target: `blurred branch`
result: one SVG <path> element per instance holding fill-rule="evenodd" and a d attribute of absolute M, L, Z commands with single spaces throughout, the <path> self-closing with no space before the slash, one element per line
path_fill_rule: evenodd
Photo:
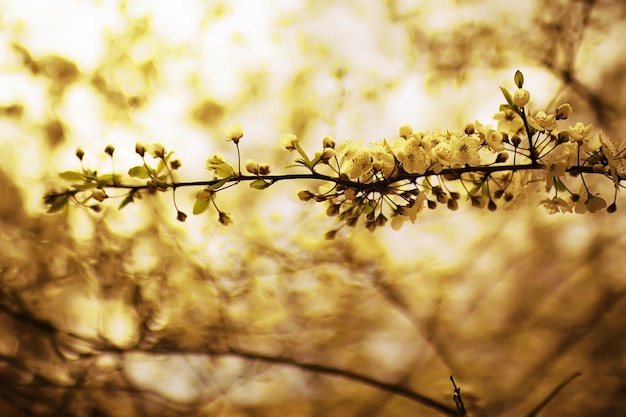
<path fill-rule="evenodd" d="M 563 382 L 554 388 L 552 392 L 539 404 L 530 412 L 527 415 L 527 417 L 534 417 L 538 416 L 541 411 L 557 396 L 559 392 L 563 389 L 571 382 L 576 378 L 583 374 L 579 372 L 577 372 L 568 378 Z"/>
<path fill-rule="evenodd" d="M 247 359 L 263 361 L 263 362 L 296 367 L 303 370 L 319 373 L 330 376 L 335 376 L 362 383 L 371 387 L 391 393 L 395 395 L 403 397 L 420 404 L 426 407 L 437 411 L 446 416 L 456 417 L 456 411 L 450 407 L 431 398 L 411 390 L 401 385 L 384 383 L 370 377 L 354 372 L 317 364 L 303 363 L 292 358 L 276 357 L 251 352 L 238 349 L 229 348 L 228 350 L 220 354 L 212 354 L 213 356 L 220 355 L 231 355 Z"/>

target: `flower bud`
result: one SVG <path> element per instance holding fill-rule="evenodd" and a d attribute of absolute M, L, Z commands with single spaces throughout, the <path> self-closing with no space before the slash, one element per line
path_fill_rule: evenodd
<path fill-rule="evenodd" d="M 612 213 L 616 212 L 617 208 L 616 203 L 612 203 L 607 207 L 607 211 L 608 213 Z"/>
<path fill-rule="evenodd" d="M 207 187 L 197 191 L 195 198 L 198 200 L 208 201 L 211 196 L 211 195 L 215 192 Z"/>
<path fill-rule="evenodd" d="M 267 175 L 269 174 L 271 170 L 269 164 L 265 163 L 262 163 L 258 165 L 259 174 L 262 175 Z"/>
<path fill-rule="evenodd" d="M 256 162 L 250 159 L 247 159 L 245 163 L 245 167 L 248 172 L 254 174 L 258 174 L 259 172 L 259 164 Z"/>
<path fill-rule="evenodd" d="M 138 154 L 142 157 L 145 155 L 146 151 L 146 147 L 142 144 L 138 142 L 137 141 L 135 148 L 135 152 Z"/>
<path fill-rule="evenodd" d="M 498 163 L 503 163 L 507 161 L 509 157 L 509 154 L 506 152 L 502 152 L 498 154 L 495 162 Z"/>
<path fill-rule="evenodd" d="M 567 119 L 571 114 L 573 110 L 570 104 L 566 103 L 559 106 L 556 111 L 556 119 L 558 120 Z"/>
<path fill-rule="evenodd" d="M 326 163 L 335 155 L 335 151 L 333 148 L 327 147 L 329 148 L 325 148 L 321 155 L 321 159 Z"/>
<path fill-rule="evenodd" d="M 100 189 L 97 189 L 93 190 L 91 197 L 100 202 L 101 202 L 108 197 L 104 190 Z"/>
<path fill-rule="evenodd" d="M 324 136 L 322 143 L 324 148 L 334 148 L 336 144 L 334 138 L 330 136 Z"/>
<path fill-rule="evenodd" d="M 303 190 L 297 193 L 298 197 L 301 201 L 307 201 L 311 200 L 314 196 L 314 194 L 307 190 Z"/>
<path fill-rule="evenodd" d="M 235 143 L 236 144 L 238 144 L 243 135 L 243 128 L 241 124 L 239 123 L 235 123 L 237 124 L 232 124 L 228 126 L 224 129 L 224 134 L 227 139 Z"/>
<path fill-rule="evenodd" d="M 471 198 L 471 202 L 474 207 L 483 208 L 486 206 L 486 200 L 481 196 L 472 196 Z"/>
<path fill-rule="evenodd" d="M 561 130 L 558 134 L 558 142 L 559 144 L 568 142 L 570 139 L 570 132 L 567 130 Z"/>
<path fill-rule="evenodd" d="M 332 230 L 328 231 L 324 234 L 324 238 L 327 240 L 331 240 L 335 239 L 336 235 L 338 231 L 339 230 Z"/>
<path fill-rule="evenodd" d="M 517 106 L 521 108 L 527 105 L 530 99 L 530 94 L 526 89 L 520 88 L 515 91 L 513 98 L 513 101 Z"/>
<path fill-rule="evenodd" d="M 284 149 L 291 151 L 295 149 L 298 143 L 298 139 L 296 135 L 292 134 L 281 134 L 280 137 L 280 146 Z"/>
<path fill-rule="evenodd" d="M 326 215 L 330 217 L 332 217 L 338 215 L 340 211 L 340 208 L 341 204 L 332 204 L 327 208 L 326 213 Z"/>
<path fill-rule="evenodd" d="M 399 129 L 399 136 L 406 139 L 407 138 L 413 133 L 413 130 L 411 126 L 407 124 L 403 124 Z"/>
<path fill-rule="evenodd" d="M 147 150 L 147 152 L 153 156 L 155 158 L 164 158 L 165 156 L 165 149 L 163 145 L 159 143 L 155 143 L 155 144 L 148 145 Z"/>
<path fill-rule="evenodd" d="M 223 212 L 220 211 L 219 214 L 218 220 L 222 225 L 227 226 L 233 223 L 233 221 L 229 213 Z"/>

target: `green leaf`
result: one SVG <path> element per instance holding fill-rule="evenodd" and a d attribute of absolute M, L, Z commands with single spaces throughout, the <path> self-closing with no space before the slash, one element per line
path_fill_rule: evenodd
<path fill-rule="evenodd" d="M 295 144 L 296 151 L 297 150 L 302 157 L 303 159 L 304 164 L 306 167 L 310 168 L 310 160 L 308 156 L 304 150 L 301 147 L 297 141 Z"/>
<path fill-rule="evenodd" d="M 366 204 L 363 208 L 363 210 L 361 214 L 365 214 L 366 215 L 372 212 L 374 212 L 374 207 L 368 204 Z"/>
<path fill-rule="evenodd" d="M 210 203 L 210 200 L 195 200 L 193 208 L 193 214 L 196 215 L 203 213 L 208 207 Z"/>
<path fill-rule="evenodd" d="M 105 174 L 98 177 L 98 188 L 112 184 L 117 184 L 121 182 L 121 175 L 119 174 Z"/>
<path fill-rule="evenodd" d="M 297 160 L 298 163 L 292 164 L 285 166 L 285 169 L 290 168 L 304 166 L 306 167 L 302 160 Z"/>
<path fill-rule="evenodd" d="M 53 213 L 57 212 L 61 210 L 66 206 L 68 202 L 68 198 L 67 195 L 63 195 L 57 197 L 54 202 L 52 202 L 48 210 L 47 209 L 47 213 Z"/>
<path fill-rule="evenodd" d="M 123 200 L 120 204 L 118 208 L 118 210 L 122 209 L 122 208 L 131 203 L 134 202 L 134 193 L 132 192 L 130 192 Z"/>
<path fill-rule="evenodd" d="M 469 191 L 468 196 L 468 198 L 475 196 L 480 189 L 481 191 L 482 185 L 482 183 L 480 183 L 476 185 Z"/>
<path fill-rule="evenodd" d="M 257 180 L 256 180 L 250 183 L 250 188 L 256 189 L 258 190 L 262 190 L 272 185 L 272 183 L 271 182 L 267 182 L 261 179 Z"/>
<path fill-rule="evenodd" d="M 482 186 L 482 196 L 486 198 L 486 199 L 490 199 L 489 188 L 487 182 L 484 182 Z"/>
<path fill-rule="evenodd" d="M 230 180 L 230 178 L 224 178 L 219 181 L 207 187 L 208 189 L 213 191 L 217 190 Z"/>
<path fill-rule="evenodd" d="M 73 185 L 71 186 L 80 191 L 83 191 L 91 189 L 96 188 L 97 184 L 95 183 L 84 183 L 82 184 L 71 184 Z"/>
<path fill-rule="evenodd" d="M 566 190 L 565 185 L 557 178 L 555 178 L 554 183 L 554 185 L 557 191 L 561 192 L 565 192 Z"/>
<path fill-rule="evenodd" d="M 521 71 L 517 70 L 515 74 L 514 79 L 515 83 L 518 88 L 522 88 L 523 86 L 524 81 L 524 77 Z"/>
<path fill-rule="evenodd" d="M 503 87 L 500 87 L 501 90 L 507 102 L 510 106 L 513 106 L 514 104 L 512 97 L 507 89 Z"/>
<path fill-rule="evenodd" d="M 66 171 L 59 173 L 59 175 L 62 179 L 69 181 L 84 181 L 86 177 L 82 174 L 78 172 L 74 171 Z"/>
<path fill-rule="evenodd" d="M 347 218 L 352 215 L 353 210 L 352 207 L 345 210 L 338 215 L 338 220 L 341 221 L 345 220 Z"/>
<path fill-rule="evenodd" d="M 166 165 L 169 161 L 170 157 L 172 156 L 174 152 L 173 151 L 169 151 L 163 158 L 159 160 L 156 170 L 157 175 L 158 174 L 164 169 Z"/>
<path fill-rule="evenodd" d="M 316 165 L 320 163 L 322 160 L 322 155 L 320 154 L 321 155 L 315 158 L 311 161 L 310 162 L 310 168 L 312 172 L 313 171 Z"/>
<path fill-rule="evenodd" d="M 215 172 L 218 177 L 231 177 L 235 175 L 234 169 L 228 164 L 224 162 L 219 163 L 207 163 L 206 168 Z"/>
<path fill-rule="evenodd" d="M 128 175 L 132 177 L 139 178 L 143 179 L 150 178 L 150 175 L 148 171 L 145 166 L 136 166 L 131 168 L 130 168 L 128 172 Z"/>

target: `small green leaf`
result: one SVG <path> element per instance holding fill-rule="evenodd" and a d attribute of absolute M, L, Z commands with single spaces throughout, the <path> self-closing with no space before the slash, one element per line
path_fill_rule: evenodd
<path fill-rule="evenodd" d="M 482 186 L 482 196 L 486 198 L 486 199 L 490 199 L 489 188 L 487 182 L 484 182 Z"/>
<path fill-rule="evenodd" d="M 145 166 L 136 166 L 131 168 L 130 168 L 128 172 L 128 175 L 132 177 L 139 178 L 143 179 L 150 178 L 150 175 L 148 171 Z"/>
<path fill-rule="evenodd" d="M 73 185 L 71 186 L 80 191 L 83 191 L 91 189 L 96 188 L 97 184 L 95 183 L 84 183 L 82 184 L 71 184 Z"/>
<path fill-rule="evenodd" d="M 61 210 L 67 205 L 68 201 L 68 199 L 67 195 L 61 195 L 56 198 L 51 204 L 48 210 L 47 209 L 47 213 L 53 213 L 57 212 Z"/>
<path fill-rule="evenodd" d="M 169 161 L 174 152 L 173 151 L 169 151 L 163 158 L 159 160 L 156 170 L 157 175 L 158 174 L 164 169 L 166 165 Z"/>
<path fill-rule="evenodd" d="M 99 187 L 98 188 L 112 184 L 117 184 L 121 182 L 121 175 L 119 174 L 113 174 L 109 173 L 111 174 L 105 174 L 98 177 L 98 183 Z"/>
<path fill-rule="evenodd" d="M 74 171 L 64 171 L 59 174 L 60 177 L 65 180 L 70 181 L 84 181 L 86 177 L 82 174 L 78 172 Z"/>
<path fill-rule="evenodd" d="M 353 211 L 352 208 L 350 208 L 345 210 L 338 215 L 338 220 L 341 221 L 342 221 L 351 216 Z"/>
<path fill-rule="evenodd" d="M 256 180 L 250 183 L 250 188 L 256 189 L 258 190 L 262 190 L 272 185 L 272 183 L 271 182 L 267 182 L 261 179 L 257 180 Z"/>
<path fill-rule="evenodd" d="M 517 70 L 515 74 L 514 79 L 515 83 L 518 88 L 522 88 L 523 86 L 524 81 L 524 77 L 521 71 Z"/>
<path fill-rule="evenodd" d="M 469 191 L 468 195 L 468 199 L 476 195 L 479 190 L 481 190 L 482 184 L 483 183 L 480 183 L 476 185 Z"/>
<path fill-rule="evenodd" d="M 228 164 L 224 162 L 219 163 L 207 163 L 206 168 L 215 172 L 218 177 L 223 177 L 225 178 L 234 176 L 235 172 L 233 168 Z"/>
<path fill-rule="evenodd" d="M 230 180 L 230 178 L 224 178 L 206 188 L 210 189 L 209 190 L 213 191 L 217 190 Z"/>
<path fill-rule="evenodd" d="M 303 166 L 307 166 L 305 165 L 301 162 L 299 163 L 292 164 L 285 166 L 285 169 L 290 168 L 298 167 Z"/>
<path fill-rule="evenodd" d="M 132 192 L 130 192 L 123 200 L 120 204 L 118 208 L 118 210 L 122 209 L 123 208 L 127 205 L 133 202 L 134 202 L 134 193 Z"/>
<path fill-rule="evenodd" d="M 320 154 L 321 155 L 315 158 L 311 161 L 310 162 L 310 168 L 312 172 L 317 164 L 318 165 L 322 160 L 322 155 Z"/>
<path fill-rule="evenodd" d="M 195 200 L 193 208 L 193 214 L 196 215 L 203 213 L 208 207 L 210 203 L 210 200 Z"/>
<path fill-rule="evenodd" d="M 561 192 L 565 192 L 566 190 L 565 186 L 561 181 L 560 179 L 556 178 L 555 177 L 554 184 L 554 185 L 557 191 Z"/>
<path fill-rule="evenodd" d="M 512 97 L 507 89 L 503 87 L 500 87 L 501 90 L 507 102 L 510 106 L 513 106 L 514 104 Z"/>

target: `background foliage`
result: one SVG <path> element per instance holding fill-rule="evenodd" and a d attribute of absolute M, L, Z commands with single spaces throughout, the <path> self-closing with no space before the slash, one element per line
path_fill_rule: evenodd
<path fill-rule="evenodd" d="M 454 373 L 471 416 L 616 415 L 626 413 L 625 283 L 621 266 L 623 214 L 550 217 L 535 207 L 494 213 L 470 210 L 425 212 L 415 225 L 400 230 L 355 231 L 330 243 L 321 239 L 328 224 L 318 208 L 296 201 L 302 184 L 277 184 L 267 191 L 242 190 L 220 193 L 219 200 L 230 207 L 237 222 L 225 230 L 211 217 L 190 217 L 185 225 L 175 224 L 172 203 L 166 195 L 100 214 L 72 210 L 68 217 L 43 215 L 42 194 L 61 183 L 56 172 L 77 167 L 74 149 L 82 146 L 89 162 L 103 171 L 112 169 L 101 151 L 109 143 L 116 146 L 116 170 L 135 166 L 134 142 L 161 141 L 183 161 L 182 176 L 202 179 L 206 155 L 233 152 L 221 135 L 224 125 L 239 121 L 247 128 L 242 154 L 267 161 L 277 168 L 290 163 L 278 147 L 278 134 L 289 131 L 316 145 L 323 135 L 370 140 L 393 136 L 398 125 L 410 123 L 417 128 L 461 128 L 470 120 L 489 121 L 501 100 L 499 88 L 520 67 L 537 108 L 568 100 L 576 110 L 571 121 L 585 120 L 621 139 L 625 59 L 618 51 L 625 25 L 623 1 L 584 1 L 526 2 L 511 10 L 498 1 L 404 2 L 388 0 L 362 6 L 360 2 L 190 2 L 183 7 L 172 2 L 45 2 L 2 1 L 0 104 L 3 160 L 0 183 L 0 284 L 0 410 L 7 415 L 141 416 L 146 415 L 301 416 L 454 415 L 449 375 Z M 180 204 L 191 208 L 193 196 L 180 192 Z M 547 403 L 556 387 L 581 372 Z"/>

